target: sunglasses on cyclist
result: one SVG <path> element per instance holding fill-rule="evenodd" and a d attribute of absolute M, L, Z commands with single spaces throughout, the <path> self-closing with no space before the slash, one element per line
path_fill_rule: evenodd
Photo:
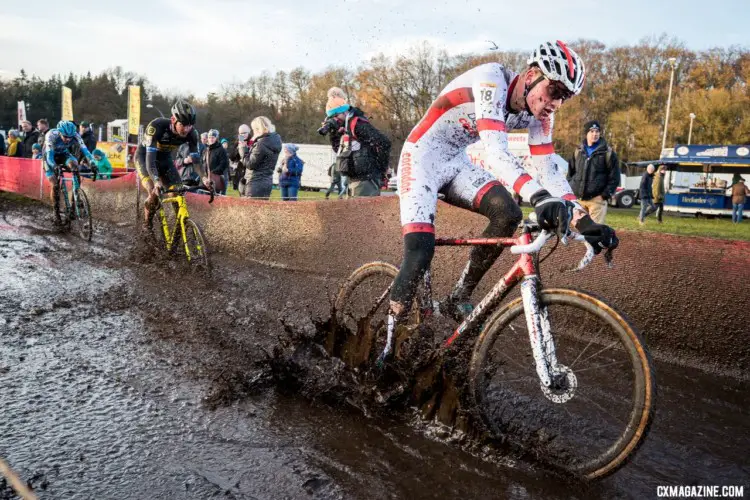
<path fill-rule="evenodd" d="M 547 91 L 549 96 L 551 100 L 560 100 L 564 101 L 572 97 L 574 93 L 567 89 L 564 85 L 559 82 L 547 79 L 548 83 Z"/>

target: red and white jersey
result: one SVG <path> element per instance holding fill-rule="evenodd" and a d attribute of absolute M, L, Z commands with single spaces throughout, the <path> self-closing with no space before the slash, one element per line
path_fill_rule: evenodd
<path fill-rule="evenodd" d="M 413 129 L 407 139 L 406 148 L 414 161 L 423 154 L 435 158 L 436 152 L 442 161 L 449 161 L 465 151 L 466 146 L 481 141 L 486 153 L 486 167 L 502 183 L 527 199 L 542 188 L 547 189 L 551 194 L 571 201 L 576 199 L 565 177 L 553 159 L 552 134 L 554 115 L 541 122 L 525 110 L 518 113 L 509 110 L 509 99 L 519 81 L 519 75 L 505 68 L 500 63 L 489 63 L 471 69 L 451 81 L 440 94 L 421 121 Z M 521 129 L 528 129 L 528 143 L 532 158 L 531 167 L 527 170 L 515 156 L 509 152 L 507 132 Z M 431 161 L 432 166 L 440 162 Z"/>

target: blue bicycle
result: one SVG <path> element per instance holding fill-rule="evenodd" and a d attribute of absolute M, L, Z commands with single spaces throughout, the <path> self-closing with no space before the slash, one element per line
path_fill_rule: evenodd
<path fill-rule="evenodd" d="M 58 193 L 53 205 L 53 213 L 56 219 L 60 221 L 63 230 L 70 231 L 74 229 L 85 241 L 91 241 L 93 232 L 93 224 L 90 205 L 86 195 L 81 186 L 81 175 L 77 167 L 71 168 L 67 165 L 57 165 L 54 170 L 57 184 L 53 188 Z M 96 170 L 92 168 L 92 180 L 96 180 L 97 174 Z M 69 197 L 67 183 L 71 183 L 72 188 Z M 65 172 L 71 173 L 71 177 L 64 177 Z"/>

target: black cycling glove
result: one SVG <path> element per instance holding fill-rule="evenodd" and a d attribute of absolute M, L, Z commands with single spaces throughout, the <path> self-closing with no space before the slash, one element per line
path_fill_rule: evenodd
<path fill-rule="evenodd" d="M 584 236 L 587 242 L 593 246 L 595 254 L 599 254 L 604 249 L 614 250 L 618 246 L 619 242 L 614 229 L 606 225 L 598 224 L 593 221 L 589 215 L 586 215 L 577 222 L 576 227 L 579 232 Z"/>
<path fill-rule="evenodd" d="M 530 200 L 536 214 L 538 223 L 542 229 L 549 230 L 559 230 L 563 234 L 567 233 L 567 228 L 570 221 L 570 203 L 560 198 L 552 197 L 548 191 L 541 190 L 531 196 Z"/>

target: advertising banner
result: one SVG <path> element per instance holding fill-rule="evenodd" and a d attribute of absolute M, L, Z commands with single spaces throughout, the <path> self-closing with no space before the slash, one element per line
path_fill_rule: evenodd
<path fill-rule="evenodd" d="M 18 117 L 18 128 L 20 131 L 21 127 L 21 123 L 27 119 L 26 117 L 26 113 L 25 102 L 23 101 L 19 101 L 17 102 L 18 108 L 17 107 Z"/>
<path fill-rule="evenodd" d="M 140 86 L 129 86 L 128 125 L 128 133 L 137 136 L 139 132 L 141 104 Z"/>
<path fill-rule="evenodd" d="M 73 119 L 72 91 L 70 88 L 63 86 L 62 89 L 62 120 L 72 121 Z"/>
<path fill-rule="evenodd" d="M 124 143 L 118 142 L 97 142 L 97 148 L 102 150 L 107 156 L 115 172 L 120 171 L 125 171 L 126 167 L 126 160 L 127 152 Z"/>

